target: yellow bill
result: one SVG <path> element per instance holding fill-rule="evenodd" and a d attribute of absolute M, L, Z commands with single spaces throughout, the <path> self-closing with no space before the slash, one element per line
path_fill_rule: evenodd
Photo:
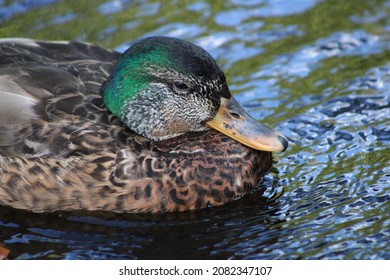
<path fill-rule="evenodd" d="M 250 116 L 237 102 L 232 96 L 230 99 L 222 98 L 220 107 L 215 117 L 205 123 L 207 126 L 214 129 L 247 146 L 257 150 L 267 151 L 271 152 L 278 151 L 283 151 L 287 149 L 288 145 L 287 139 L 281 134 L 275 130 L 265 125 L 261 124 Z"/>

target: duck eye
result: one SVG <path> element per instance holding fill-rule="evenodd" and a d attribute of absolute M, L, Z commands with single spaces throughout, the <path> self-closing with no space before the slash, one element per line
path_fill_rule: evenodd
<path fill-rule="evenodd" d="M 185 82 L 181 81 L 175 81 L 174 84 L 175 89 L 181 91 L 188 91 L 189 89 L 189 87 Z"/>

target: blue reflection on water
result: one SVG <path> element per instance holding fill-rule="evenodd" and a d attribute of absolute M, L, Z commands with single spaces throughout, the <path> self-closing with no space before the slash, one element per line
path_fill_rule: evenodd
<path fill-rule="evenodd" d="M 33 8 L 50 4 L 59 1 L 57 0 L 38 0 L 34 1 L 28 0 L 21 0 L 17 1 L 13 1 L 7 6 L 3 6 L 3 1 L 1 2 L 0 3 L 1 4 L 0 9 L 0 20 L 7 20 L 14 16 L 15 15 L 27 12 L 28 11 Z"/>

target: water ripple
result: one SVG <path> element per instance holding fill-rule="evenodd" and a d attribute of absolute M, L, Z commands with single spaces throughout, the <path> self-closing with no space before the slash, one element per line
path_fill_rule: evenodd
<path fill-rule="evenodd" d="M 155 1 L 101 0 L 92 10 L 87 1 L 79 0 L 78 4 L 44 0 L 40 1 L 19 1 L 0 8 L 3 36 L 85 40 L 113 47 L 122 52 L 138 38 L 155 35 L 175 36 L 195 42 L 211 53 L 226 72 L 230 89 L 237 99 L 255 118 L 276 128 L 289 139 L 290 145 L 286 152 L 274 155 L 274 166 L 252 193 L 227 205 L 194 212 L 157 215 L 142 215 L 103 213 L 57 213 L 37 214 L 0 207 L 0 241 L 11 250 L 10 258 L 15 259 L 389 259 L 390 229 L 390 40 L 388 33 L 390 24 L 384 11 L 389 8 L 389 1 L 361 1 L 347 0 L 342 3 L 326 1 L 243 1 L 239 0 L 221 1 Z"/>

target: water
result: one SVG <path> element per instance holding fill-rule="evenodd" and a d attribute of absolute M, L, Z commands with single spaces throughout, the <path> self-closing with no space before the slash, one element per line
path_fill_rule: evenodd
<path fill-rule="evenodd" d="M 88 41 L 123 51 L 132 40 L 151 35 L 170 35 L 190 40 L 205 48 L 214 56 L 225 71 L 232 91 L 240 103 L 256 118 L 275 127 L 290 139 L 290 147 L 285 153 L 275 154 L 275 166 L 255 191 L 242 199 L 227 205 L 197 212 L 156 215 L 121 215 L 105 213 L 62 213 L 34 214 L 4 207 L 0 207 L 0 240 L 10 251 L 9 259 L 291 259 L 390 259 L 390 10 L 390 1 L 330 1 L 261 1 L 141 1 L 114 0 L 110 1 L 24 1 L 0 1 L 0 37 L 31 37 L 39 39 Z"/>

